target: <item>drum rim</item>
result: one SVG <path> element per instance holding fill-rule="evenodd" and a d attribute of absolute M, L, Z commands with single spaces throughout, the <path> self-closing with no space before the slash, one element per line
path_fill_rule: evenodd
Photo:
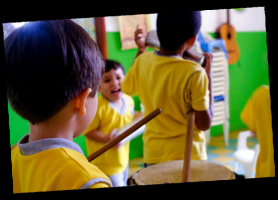
<path fill-rule="evenodd" d="M 144 168 L 143 168 L 136 173 L 131 175 L 130 178 L 133 179 L 134 183 L 137 185 L 148 185 L 165 184 L 163 183 L 158 183 L 150 184 L 140 178 L 140 172 L 142 175 L 142 171 L 143 173 L 147 170 L 148 171 L 153 168 L 158 168 L 156 167 L 160 165 L 164 165 L 166 166 L 170 163 L 174 164 L 172 163 L 178 162 L 179 164 L 183 163 L 183 160 L 176 160 L 172 161 L 169 161 L 152 165 L 148 167 Z M 217 166 L 218 168 L 221 167 L 227 175 L 227 179 L 211 180 L 189 181 L 190 182 L 199 182 L 214 181 L 227 180 L 231 180 L 235 179 L 235 177 L 234 172 L 225 166 L 220 164 L 204 160 L 191 160 L 191 163 L 197 163 L 197 165 L 200 165 L 201 162 L 208 164 L 211 166 Z M 230 176 L 228 178 L 228 172 L 230 172 Z M 182 176 L 180 176 L 181 178 L 182 180 Z M 179 182 L 180 184 L 181 182 L 181 181 Z M 178 183 L 177 182 L 173 182 L 176 183 Z M 167 182 L 166 180 L 165 182 Z"/>

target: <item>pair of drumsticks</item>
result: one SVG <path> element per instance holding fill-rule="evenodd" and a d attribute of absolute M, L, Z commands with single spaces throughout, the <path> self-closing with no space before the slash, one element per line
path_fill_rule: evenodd
<path fill-rule="evenodd" d="M 109 142 L 107 143 L 101 148 L 94 153 L 87 157 L 87 158 L 89 162 L 93 160 L 114 146 L 122 140 L 131 134 L 145 124 L 154 118 L 161 113 L 161 109 L 158 108 L 142 119 L 129 128 L 121 134 Z M 195 114 L 193 110 L 192 110 L 190 111 L 189 112 L 189 117 L 187 129 L 187 133 L 185 149 L 185 154 L 184 161 L 182 178 L 182 182 L 188 182 L 189 180 L 190 169 L 191 155 L 192 148 L 193 132 L 195 118 Z"/>

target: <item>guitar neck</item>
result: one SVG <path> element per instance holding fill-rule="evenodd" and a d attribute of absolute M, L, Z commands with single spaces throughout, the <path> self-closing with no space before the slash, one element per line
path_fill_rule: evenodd
<path fill-rule="evenodd" d="M 230 10 L 228 9 L 226 10 L 227 14 L 227 24 L 230 25 Z"/>
<path fill-rule="evenodd" d="M 229 40 L 231 36 L 230 23 L 230 9 L 225 10 L 227 11 L 227 23 L 228 27 L 227 25 L 228 29 L 227 28 L 228 31 L 228 36 Z"/>

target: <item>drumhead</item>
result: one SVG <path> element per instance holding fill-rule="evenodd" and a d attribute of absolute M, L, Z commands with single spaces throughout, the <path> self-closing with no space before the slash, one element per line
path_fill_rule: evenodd
<path fill-rule="evenodd" d="M 181 183 L 182 179 L 183 160 L 177 160 L 175 161 L 171 161 L 157 164 L 144 168 L 137 173 L 132 176 L 137 185 L 149 185 L 154 184 L 175 183 Z M 220 180 L 230 180 L 235 178 L 233 172 L 225 166 L 210 162 L 206 161 L 196 160 L 191 161 L 190 171 L 189 182 L 213 181 Z"/>

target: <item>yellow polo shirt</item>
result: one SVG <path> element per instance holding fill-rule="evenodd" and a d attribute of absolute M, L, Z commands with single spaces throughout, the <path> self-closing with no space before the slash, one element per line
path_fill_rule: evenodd
<path fill-rule="evenodd" d="M 145 52 L 138 56 L 126 75 L 121 85 L 122 91 L 129 95 L 138 95 L 145 108 L 145 116 L 159 107 L 162 111 L 161 114 L 146 124 L 146 128 L 143 135 L 144 149 L 144 163 L 158 163 L 173 160 L 183 159 L 185 146 L 188 117 L 187 113 L 192 106 L 194 110 L 202 111 L 209 108 L 209 100 L 208 79 L 205 70 L 199 64 L 176 56 L 161 56 L 156 52 Z M 205 140 L 205 136 L 202 130 L 198 130 L 195 124 L 194 129 L 192 153 L 192 159 L 199 160 L 203 160 L 207 159 Z"/>
<path fill-rule="evenodd" d="M 118 130 L 124 126 L 132 122 L 134 114 L 134 102 L 132 98 L 124 94 L 122 100 L 123 98 L 123 107 L 120 111 L 116 105 L 106 99 L 101 95 L 99 96 L 98 101 L 98 106 L 95 118 L 84 132 L 83 135 L 86 135 L 91 130 L 97 130 L 105 134 L 109 134 L 114 128 L 118 128 Z M 90 162 L 96 166 L 108 176 L 116 174 L 123 172 L 126 168 L 128 164 L 129 158 L 129 143 L 131 142 L 127 142 L 119 149 L 115 146 L 92 161 Z M 105 143 L 95 141 L 90 139 L 86 136 L 86 143 L 88 155 L 90 155 L 102 147 Z"/>
<path fill-rule="evenodd" d="M 79 146 L 75 143 L 66 139 L 56 138 L 49 138 L 27 143 L 29 135 L 25 135 L 11 151 L 12 172 L 13 180 L 13 189 L 14 193 L 38 192 L 45 191 L 70 190 L 77 189 L 82 189 L 104 187 L 110 187 L 111 183 L 109 178 L 95 166 L 89 163 Z"/>
<path fill-rule="evenodd" d="M 274 149 L 273 140 L 272 121 L 271 108 L 270 93 L 269 86 L 263 85 L 256 90 L 248 101 L 243 110 L 241 114 L 241 119 L 249 128 L 252 132 L 256 133 L 257 138 L 260 145 L 260 151 L 257 162 L 256 169 L 256 178 L 263 177 L 275 177 Z"/>

